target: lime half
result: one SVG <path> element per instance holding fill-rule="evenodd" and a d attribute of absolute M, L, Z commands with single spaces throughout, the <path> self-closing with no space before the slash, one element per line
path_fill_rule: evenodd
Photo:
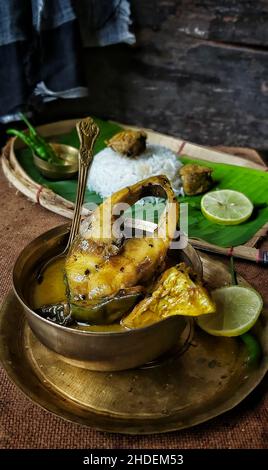
<path fill-rule="evenodd" d="M 263 302 L 259 293 L 250 288 L 238 286 L 229 286 L 217 289 L 211 292 L 211 295 L 216 305 L 216 313 L 212 314 L 203 315 L 197 318 L 198 325 L 209 334 L 217 336 L 224 336 L 228 337 L 241 335 L 248 331 L 256 322 L 262 310 Z"/>
<path fill-rule="evenodd" d="M 253 205 L 249 199 L 241 192 L 225 189 L 227 190 L 221 190 L 210 192 L 204 195 L 201 200 L 201 210 L 204 216 L 209 220 L 215 223 L 225 225 L 237 225 L 247 220 L 251 216 L 253 209 Z"/>

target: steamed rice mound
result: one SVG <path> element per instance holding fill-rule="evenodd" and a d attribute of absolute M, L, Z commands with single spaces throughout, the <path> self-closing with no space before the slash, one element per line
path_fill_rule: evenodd
<path fill-rule="evenodd" d="M 140 155 L 131 159 L 126 156 L 119 154 L 110 148 L 106 148 L 94 156 L 93 162 L 91 166 L 87 185 L 89 189 L 99 194 L 104 198 L 109 196 L 115 192 L 127 186 L 132 185 L 148 177 L 164 174 L 168 177 L 175 192 L 179 192 L 182 186 L 179 174 L 179 169 L 183 166 L 176 154 L 167 148 L 157 145 L 147 145 L 147 149 Z"/>

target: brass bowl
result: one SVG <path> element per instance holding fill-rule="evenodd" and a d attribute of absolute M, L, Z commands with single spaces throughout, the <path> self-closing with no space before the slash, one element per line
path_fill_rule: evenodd
<path fill-rule="evenodd" d="M 68 239 L 69 225 L 63 225 L 52 229 L 33 240 L 30 244 L 23 249 L 15 264 L 13 272 L 13 284 L 15 293 L 24 310 L 28 322 L 36 337 L 48 348 L 63 356 L 74 364 L 91 370 L 110 371 L 129 369 L 140 366 L 155 359 L 169 350 L 176 344 L 186 325 L 186 319 L 182 316 L 171 317 L 157 323 L 140 329 L 118 332 L 95 332 L 83 331 L 57 325 L 41 317 L 32 310 L 30 301 L 31 291 L 31 286 L 40 265 L 63 250 Z M 195 271 L 200 274 L 202 273 L 202 264 L 196 251 L 190 245 L 184 250 L 178 251 L 179 255 L 178 261 L 183 260 L 192 265 Z"/>
<path fill-rule="evenodd" d="M 36 166 L 41 174 L 47 178 L 55 180 L 62 179 L 67 179 L 71 178 L 77 174 L 78 170 L 78 149 L 71 146 L 57 143 L 49 143 L 53 148 L 59 157 L 64 161 L 64 165 L 53 164 L 55 163 L 50 163 L 42 159 L 35 154 L 33 154 L 33 159 Z"/>

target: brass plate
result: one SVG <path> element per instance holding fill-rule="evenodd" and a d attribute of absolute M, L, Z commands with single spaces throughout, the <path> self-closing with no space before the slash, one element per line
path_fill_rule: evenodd
<path fill-rule="evenodd" d="M 232 408 L 244 399 L 260 382 L 268 369 L 268 337 L 267 312 L 264 312 L 254 330 L 263 348 L 263 357 L 260 364 L 248 367 L 246 350 L 241 340 L 230 338 L 218 338 L 207 335 L 196 327 L 189 346 L 182 354 L 175 354 L 156 363 L 136 370 L 116 372 L 95 372 L 76 367 L 42 345 L 34 336 L 26 323 L 23 311 L 13 293 L 10 293 L 2 306 L 0 318 L 0 358 L 9 376 L 22 391 L 37 404 L 63 418 L 104 431 L 136 434 L 157 433 L 177 430 L 195 425 L 208 420 Z M 230 276 L 223 264 L 205 256 L 202 256 L 205 280 L 213 287 L 230 283 Z M 240 277 L 240 282 L 245 283 Z"/>

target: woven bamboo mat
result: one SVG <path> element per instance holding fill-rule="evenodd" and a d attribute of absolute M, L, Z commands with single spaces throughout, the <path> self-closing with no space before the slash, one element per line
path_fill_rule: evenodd
<path fill-rule="evenodd" d="M 16 156 L 16 152 L 24 145 L 15 138 L 9 140 L 2 153 L 2 167 L 5 175 L 10 182 L 22 193 L 31 200 L 49 210 L 67 218 L 72 218 L 74 204 L 54 192 L 50 189 L 35 182 L 24 170 L 20 164 Z M 148 141 L 152 144 L 156 144 L 166 146 L 179 155 L 183 154 L 195 159 L 210 161 L 216 163 L 226 163 L 234 165 L 266 171 L 267 168 L 260 156 L 255 150 L 237 147 L 226 147 L 222 146 L 211 148 L 204 147 L 173 137 L 147 129 Z M 267 234 L 268 228 L 268 224 L 265 224 L 248 242 L 243 245 L 234 248 L 233 252 L 234 256 L 255 261 L 259 259 L 259 251 L 256 247 L 261 238 Z M 75 126 L 77 120 L 67 120 L 40 126 L 38 129 L 42 135 L 51 137 L 69 133 Z M 196 240 L 192 239 L 192 244 L 198 248 L 222 254 L 228 254 L 226 249 L 218 247 L 201 240 Z M 136 127 L 119 124 L 123 127 L 134 128 Z"/>

